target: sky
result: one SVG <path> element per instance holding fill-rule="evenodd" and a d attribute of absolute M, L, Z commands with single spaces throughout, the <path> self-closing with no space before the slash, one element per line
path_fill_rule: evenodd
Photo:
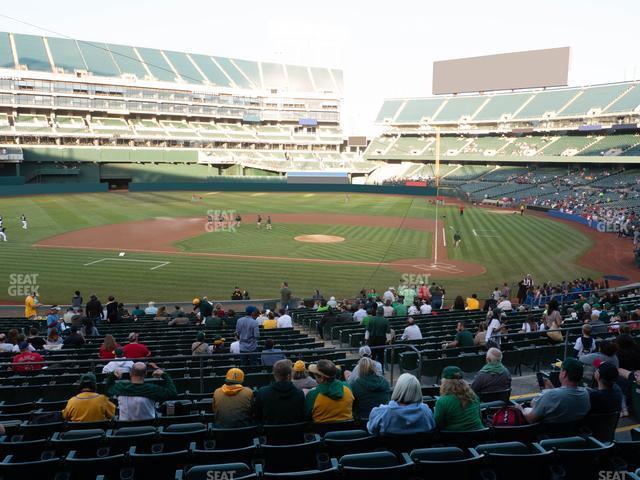
<path fill-rule="evenodd" d="M 345 85 L 343 111 L 343 128 L 347 134 L 372 134 L 375 117 L 385 97 L 431 96 L 432 62 L 439 60 L 522 50 L 566 46 L 571 47 L 569 85 L 585 85 L 640 78 L 640 58 L 637 54 L 637 22 L 640 17 L 640 0 L 539 0 L 533 3 L 515 0 L 488 0 L 482 1 L 454 0 L 442 2 L 403 0 L 392 1 L 366 0 L 325 0 L 318 2 L 295 0 L 179 0 L 65 0 L 61 2 L 46 0 L 22 0 L 0 3 L 0 13 L 30 23 L 33 27 L 0 16 L 0 31 L 56 36 L 53 32 L 78 39 L 117 43 L 266 61 L 334 67 L 344 69 Z"/>

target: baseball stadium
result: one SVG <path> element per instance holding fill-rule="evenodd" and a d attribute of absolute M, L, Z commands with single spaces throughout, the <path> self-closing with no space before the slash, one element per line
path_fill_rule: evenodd
<path fill-rule="evenodd" d="M 448 476 L 479 479 L 640 478 L 640 80 L 574 85 L 550 77 L 567 72 L 569 48 L 534 51 L 538 63 L 513 74 L 517 62 L 533 63 L 533 50 L 433 63 L 433 94 L 385 98 L 370 121 L 372 134 L 345 130 L 345 99 L 349 72 L 333 65 L 300 64 L 228 57 L 207 44 L 183 51 L 124 44 L 115 30 L 109 43 L 44 31 L 40 34 L 0 33 L 0 478 L 105 479 L 427 479 Z M 509 72 L 481 83 L 488 66 Z"/>

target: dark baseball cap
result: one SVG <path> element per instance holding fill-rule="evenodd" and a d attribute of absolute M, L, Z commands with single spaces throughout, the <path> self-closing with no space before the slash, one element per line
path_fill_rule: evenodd
<path fill-rule="evenodd" d="M 459 367 L 455 366 L 448 366 L 443 369 L 442 376 L 442 378 L 451 380 L 452 379 L 463 379 L 463 373 L 461 369 Z"/>
<path fill-rule="evenodd" d="M 613 363 L 609 362 L 602 362 L 597 369 L 599 373 L 601 379 L 608 382 L 615 382 L 618 377 L 618 369 Z"/>
<path fill-rule="evenodd" d="M 569 378 L 576 381 L 580 379 L 583 375 L 584 371 L 584 367 L 582 363 L 578 360 L 574 358 L 566 358 L 562 363 L 562 370 L 566 371 L 569 376 Z"/>

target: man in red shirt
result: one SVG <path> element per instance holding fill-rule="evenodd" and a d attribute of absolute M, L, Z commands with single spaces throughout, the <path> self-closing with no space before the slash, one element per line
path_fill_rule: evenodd
<path fill-rule="evenodd" d="M 128 337 L 129 343 L 123 347 L 124 357 L 137 359 L 151 356 L 151 353 L 147 347 L 143 344 L 138 342 L 139 333 L 131 332 Z"/>
<path fill-rule="evenodd" d="M 12 371 L 22 373 L 29 371 L 42 370 L 44 363 L 29 365 L 22 365 L 23 363 L 32 362 L 44 362 L 44 358 L 38 353 L 29 351 L 29 343 L 25 341 L 19 344 L 20 353 L 15 356 L 12 361 Z"/>

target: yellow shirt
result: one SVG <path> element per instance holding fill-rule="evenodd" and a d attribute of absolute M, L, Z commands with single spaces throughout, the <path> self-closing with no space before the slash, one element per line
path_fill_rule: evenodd
<path fill-rule="evenodd" d="M 277 321 L 274 319 L 267 319 L 269 320 L 265 320 L 263 324 L 263 329 L 273 329 L 277 328 Z"/>
<path fill-rule="evenodd" d="M 478 299 L 471 297 L 470 297 L 466 299 L 467 305 L 466 311 L 467 310 L 479 310 L 480 308 L 480 303 Z"/>
<path fill-rule="evenodd" d="M 91 422 L 109 420 L 114 417 L 116 407 L 106 396 L 95 392 L 84 391 L 68 400 L 66 407 L 62 412 L 62 416 L 66 421 L 75 422 Z"/>
<path fill-rule="evenodd" d="M 35 299 L 30 295 L 28 295 L 25 300 L 25 317 L 28 318 L 35 316 L 37 313 Z"/>

